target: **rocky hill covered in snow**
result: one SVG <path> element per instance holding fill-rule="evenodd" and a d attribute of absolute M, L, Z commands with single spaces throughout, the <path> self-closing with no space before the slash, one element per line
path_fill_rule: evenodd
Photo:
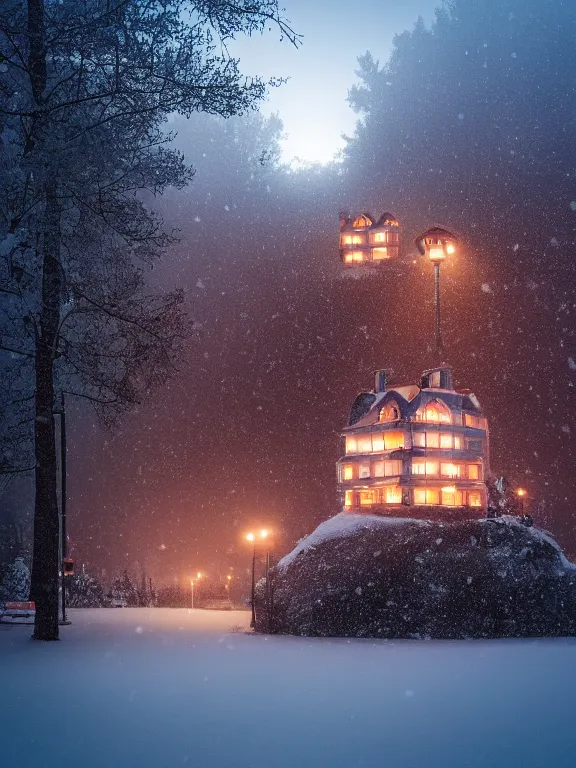
<path fill-rule="evenodd" d="M 566 560 L 556 542 L 545 532 L 524 525 L 513 517 L 445 523 L 342 513 L 322 523 L 270 572 L 272 619 L 268 628 L 262 597 L 257 629 L 297 635 L 397 638 L 471 638 L 559 636 L 576 635 L 576 568 Z"/>

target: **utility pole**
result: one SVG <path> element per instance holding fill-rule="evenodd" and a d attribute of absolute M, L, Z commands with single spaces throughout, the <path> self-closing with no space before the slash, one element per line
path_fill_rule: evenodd
<path fill-rule="evenodd" d="M 66 428 L 65 399 L 64 392 L 62 392 L 60 406 L 60 442 L 61 464 L 61 561 L 60 565 L 61 573 L 61 596 L 62 624 L 67 624 L 66 611 L 66 577 L 64 563 L 68 555 L 67 546 L 66 513 L 67 487 L 67 470 L 66 457 L 67 453 L 66 438 Z"/>

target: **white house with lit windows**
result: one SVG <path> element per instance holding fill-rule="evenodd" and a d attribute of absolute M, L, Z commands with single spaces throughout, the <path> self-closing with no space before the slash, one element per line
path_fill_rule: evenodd
<path fill-rule="evenodd" d="M 384 262 L 397 257 L 399 252 L 399 224 L 395 216 L 390 213 L 385 212 L 377 219 L 369 213 L 351 214 L 343 211 L 340 215 L 340 257 L 345 266 L 353 267 L 367 263 L 371 264 Z"/>
<path fill-rule="evenodd" d="M 454 390 L 451 369 L 446 366 L 424 372 L 419 385 L 387 387 L 385 371 L 377 371 L 375 391 L 359 394 L 353 405 L 348 426 L 344 428 L 345 454 L 337 463 L 339 489 L 345 510 L 356 513 L 365 512 L 395 516 L 449 519 L 486 516 L 487 506 L 485 479 L 488 468 L 488 428 L 477 398 L 470 390 Z"/>

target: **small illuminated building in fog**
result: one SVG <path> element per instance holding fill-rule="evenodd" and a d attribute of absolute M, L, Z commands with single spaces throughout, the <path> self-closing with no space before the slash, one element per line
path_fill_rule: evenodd
<path fill-rule="evenodd" d="M 387 212 L 382 214 L 377 220 L 369 213 L 352 214 L 345 212 L 340 214 L 340 256 L 343 263 L 348 266 L 357 266 L 362 264 L 387 261 L 398 256 L 399 248 L 399 225 L 396 217 Z"/>
<path fill-rule="evenodd" d="M 448 520 L 465 517 L 482 517 L 486 515 L 487 501 L 485 478 L 488 468 L 488 427 L 475 394 L 468 390 L 454 390 L 450 367 L 442 367 L 424 372 L 420 384 L 388 388 L 384 371 L 377 371 L 375 391 L 358 394 L 352 408 L 348 426 L 344 428 L 345 454 L 337 463 L 339 491 L 346 511 Z"/>

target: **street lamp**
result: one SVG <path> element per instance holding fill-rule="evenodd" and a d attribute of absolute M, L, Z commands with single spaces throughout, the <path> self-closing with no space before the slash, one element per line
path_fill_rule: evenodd
<path fill-rule="evenodd" d="M 521 515 L 523 518 L 524 514 L 524 498 L 527 494 L 526 490 L 522 488 L 518 488 L 515 492 L 520 501 L 520 507 Z"/>
<path fill-rule="evenodd" d="M 257 541 L 264 541 L 268 539 L 269 535 L 269 531 L 265 529 L 262 529 L 258 532 L 250 532 L 246 534 L 246 539 L 253 544 L 252 569 L 251 596 L 251 604 L 252 612 L 250 626 L 254 628 L 256 623 L 255 604 L 255 585 L 256 549 Z M 267 549 L 266 556 L 266 578 L 268 578 L 269 560 L 269 549 Z"/>
<path fill-rule="evenodd" d="M 434 267 L 435 289 L 435 346 L 437 355 L 441 355 L 443 351 L 440 318 L 440 264 L 445 260 L 446 256 L 454 253 L 457 239 L 452 233 L 439 227 L 434 227 L 419 235 L 415 240 L 416 247 L 421 255 L 427 255 Z"/>
<path fill-rule="evenodd" d="M 191 594 L 191 609 L 194 609 L 194 585 L 195 583 L 194 578 L 190 578 Z M 202 572 L 197 572 L 196 579 L 197 582 L 202 576 Z"/>

